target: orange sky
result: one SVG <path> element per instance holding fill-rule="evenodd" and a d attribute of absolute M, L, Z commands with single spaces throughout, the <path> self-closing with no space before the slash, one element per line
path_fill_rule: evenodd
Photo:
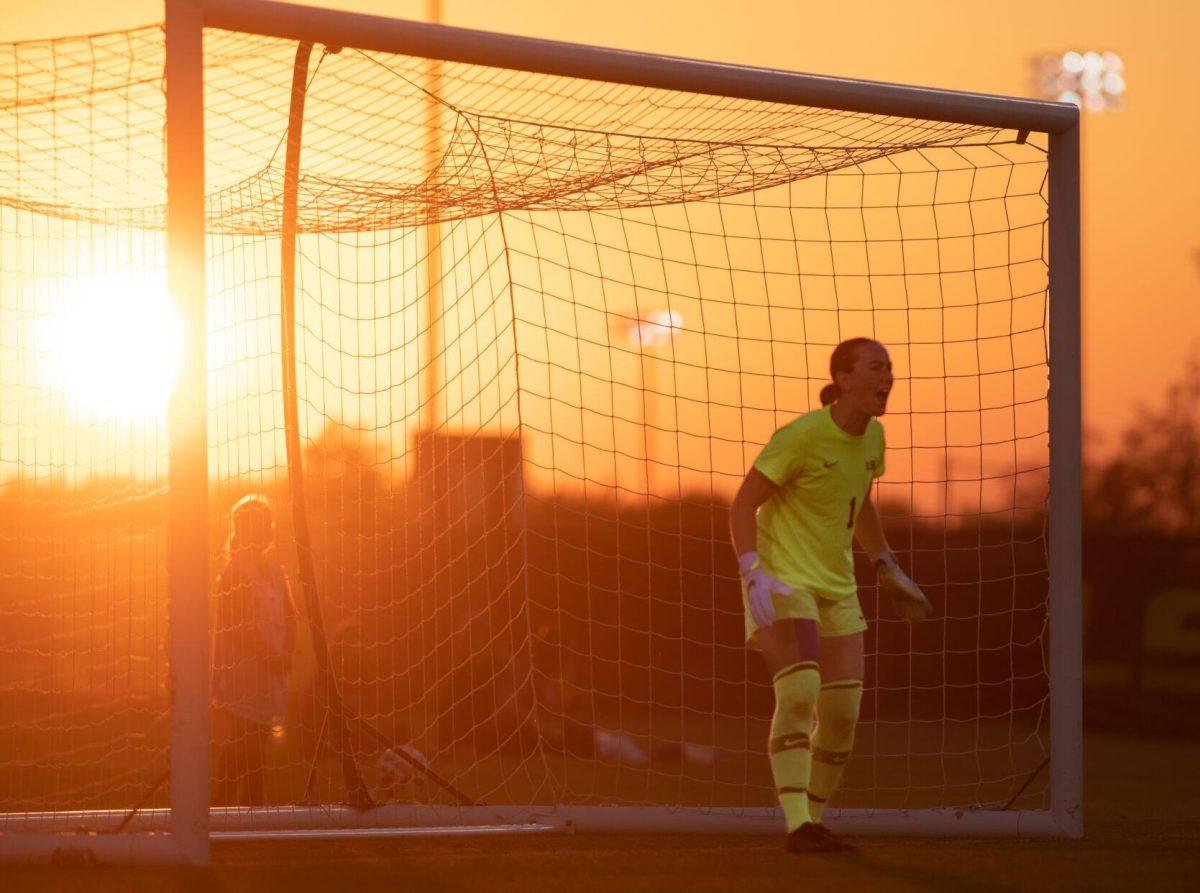
<path fill-rule="evenodd" d="M 1044 50 L 1115 49 L 1127 61 L 1129 88 L 1127 109 L 1118 114 L 1087 116 L 1084 135 L 1085 195 L 1085 423 L 1111 444 L 1113 433 L 1133 418 L 1137 401 L 1156 400 L 1158 391 L 1179 374 L 1186 353 L 1199 349 L 1200 237 L 1193 222 L 1200 199 L 1200 180 L 1191 161 L 1200 142 L 1200 68 L 1187 63 L 1200 33 L 1200 6 L 1174 0 L 1144 0 L 1140 3 L 1014 0 L 1002 5 L 912 0 L 902 5 L 876 0 L 850 5 L 748 0 L 735 4 L 681 0 L 610 0 L 602 4 L 563 3 L 559 0 L 443 0 L 443 21 L 450 24 L 632 49 L 804 71 L 1016 95 L 1029 95 L 1029 57 Z M 4 4 L 0 9 L 0 41 L 110 30 L 161 20 L 160 0 L 58 0 L 51 4 Z M 318 5 L 411 18 L 424 17 L 427 0 L 326 0 Z"/>

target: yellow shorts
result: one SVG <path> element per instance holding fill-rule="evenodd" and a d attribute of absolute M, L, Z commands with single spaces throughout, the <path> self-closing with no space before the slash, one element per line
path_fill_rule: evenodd
<path fill-rule="evenodd" d="M 841 595 L 827 597 L 818 591 L 794 587 L 790 595 L 772 595 L 777 619 L 804 619 L 817 621 L 820 636 L 825 637 L 849 635 L 865 631 L 867 626 L 857 594 Z M 759 628 L 750 614 L 743 583 L 743 604 L 745 621 L 746 641 L 753 645 L 755 635 Z"/>

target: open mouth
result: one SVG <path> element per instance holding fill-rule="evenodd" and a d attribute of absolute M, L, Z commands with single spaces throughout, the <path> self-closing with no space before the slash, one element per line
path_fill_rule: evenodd
<path fill-rule="evenodd" d="M 891 388 L 889 387 L 884 387 L 877 390 L 876 395 L 881 402 L 886 402 L 889 396 Z"/>

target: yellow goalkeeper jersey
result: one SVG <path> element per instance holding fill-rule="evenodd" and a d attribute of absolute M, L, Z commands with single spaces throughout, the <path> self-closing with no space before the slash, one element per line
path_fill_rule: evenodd
<path fill-rule="evenodd" d="M 764 568 L 789 586 L 813 590 L 819 595 L 836 598 L 857 593 L 851 549 L 855 523 L 873 480 L 884 473 L 884 427 L 873 417 L 862 436 L 852 436 L 841 429 L 832 418 L 829 405 L 804 414 L 776 432 L 756 459 L 753 467 L 780 487 L 780 491 L 760 507 L 757 518 L 758 550 Z"/>

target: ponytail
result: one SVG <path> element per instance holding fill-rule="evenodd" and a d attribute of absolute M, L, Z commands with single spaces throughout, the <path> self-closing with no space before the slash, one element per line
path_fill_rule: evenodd
<path fill-rule="evenodd" d="M 837 400 L 840 395 L 840 387 L 834 382 L 830 382 L 823 387 L 820 393 L 821 406 L 828 406 Z"/>

